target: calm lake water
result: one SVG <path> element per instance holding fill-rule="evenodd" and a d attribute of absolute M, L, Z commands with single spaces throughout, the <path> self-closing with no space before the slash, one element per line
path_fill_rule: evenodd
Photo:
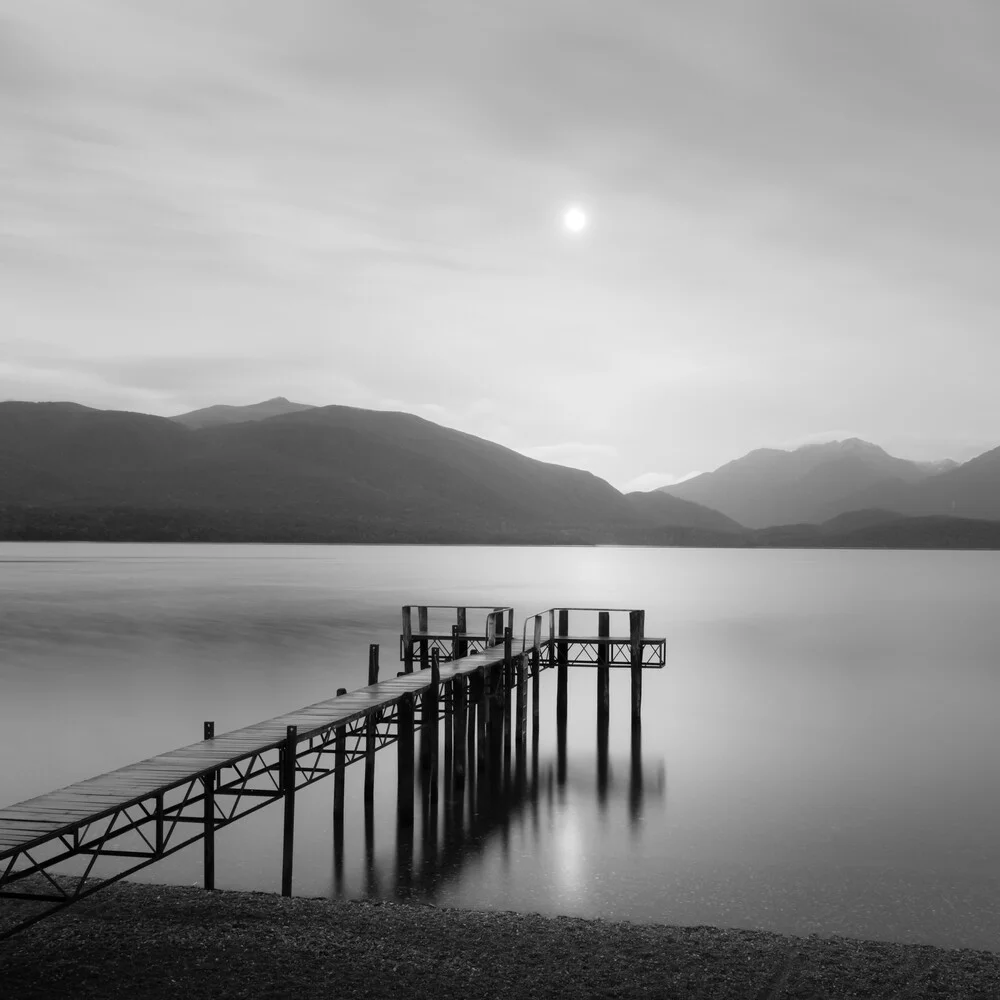
<path fill-rule="evenodd" d="M 295 890 L 301 895 L 406 896 L 445 905 L 846 935 L 1000 949 L 1000 557 L 997 553 L 567 548 L 0 544 L 0 804 L 8 804 L 199 739 L 205 718 L 221 733 L 366 684 L 367 646 L 382 643 L 384 677 L 395 671 L 401 604 L 514 605 L 518 634 L 522 617 L 552 606 L 645 607 L 647 634 L 668 637 L 667 669 L 646 672 L 642 747 L 633 747 L 628 722 L 628 672 L 613 671 L 607 781 L 599 781 L 593 670 L 571 670 L 566 780 L 556 772 L 555 674 L 543 673 L 538 779 L 508 812 L 455 830 L 440 820 L 433 844 L 418 812 L 413 846 L 396 844 L 394 750 L 379 753 L 374 841 L 366 844 L 359 765 L 348 769 L 348 818 L 342 871 L 334 871 L 330 780 L 300 793 L 296 822 Z M 218 887 L 276 891 L 280 884 L 280 807 L 274 806 L 218 834 Z M 200 850 L 196 846 L 144 871 L 140 878 L 186 884 L 200 881 Z"/>

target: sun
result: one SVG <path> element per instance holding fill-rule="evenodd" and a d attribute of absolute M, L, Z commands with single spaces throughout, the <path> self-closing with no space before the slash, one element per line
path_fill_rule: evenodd
<path fill-rule="evenodd" d="M 588 226 L 588 218 L 586 213 L 580 205 L 575 204 L 568 207 L 563 214 L 563 226 L 569 232 L 575 234 L 581 233 Z"/>

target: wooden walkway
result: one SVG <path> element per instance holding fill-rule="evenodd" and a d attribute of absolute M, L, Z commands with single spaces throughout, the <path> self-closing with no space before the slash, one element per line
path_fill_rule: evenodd
<path fill-rule="evenodd" d="M 165 792 L 271 750 L 280 749 L 285 742 L 288 726 L 296 726 L 299 741 L 306 741 L 325 732 L 366 718 L 374 712 L 382 713 L 407 695 L 424 694 L 431 686 L 430 671 L 416 670 L 285 714 L 122 767 L 114 771 L 0 809 L 0 861 L 43 840 L 65 834 L 161 792 Z M 467 677 L 504 661 L 505 650 L 501 644 L 467 657 L 439 664 L 442 685 L 461 675 Z M 515 655 L 520 655 L 523 645 L 518 641 Z"/>
<path fill-rule="evenodd" d="M 334 774 L 334 828 L 343 832 L 345 766 L 365 761 L 365 809 L 372 805 L 376 750 L 397 743 L 398 817 L 413 824 L 414 732 L 422 731 L 420 765 L 436 794 L 439 737 L 443 718 L 445 779 L 458 787 L 468 770 L 496 776 L 499 766 L 509 767 L 512 740 L 517 740 L 520 761 L 527 736 L 528 684 L 531 688 L 533 740 L 538 741 L 540 672 L 553 667 L 557 673 L 557 726 L 565 733 L 568 666 L 597 667 L 599 714 L 607 712 L 609 668 L 631 667 L 633 725 L 640 719 L 642 670 L 665 665 L 665 640 L 643 636 L 644 612 L 631 610 L 629 637 L 609 635 L 609 611 L 599 611 L 597 634 L 569 635 L 569 613 L 597 609 L 551 609 L 526 620 L 522 639 L 513 639 L 513 609 L 457 609 L 451 634 L 428 630 L 428 607 L 418 607 L 418 628 L 412 629 L 411 607 L 404 607 L 400 653 L 405 671 L 379 681 L 378 646 L 370 647 L 368 686 L 218 736 L 207 721 L 203 740 L 0 809 L 0 898 L 48 905 L 48 910 L 33 910 L 13 926 L 0 927 L 0 940 L 57 910 L 200 840 L 204 844 L 205 887 L 214 888 L 215 832 L 277 800 L 285 803 L 281 892 L 291 895 L 296 790 Z M 468 632 L 467 612 L 486 611 L 486 628 Z M 72 861 L 85 869 L 67 878 L 65 864 Z M 94 867 L 98 861 L 115 869 L 107 873 Z"/>

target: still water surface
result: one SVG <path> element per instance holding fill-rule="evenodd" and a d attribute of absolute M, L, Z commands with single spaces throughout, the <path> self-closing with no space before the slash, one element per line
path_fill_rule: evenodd
<path fill-rule="evenodd" d="M 382 643 L 384 677 L 396 670 L 400 604 L 514 605 L 517 619 L 552 606 L 645 607 L 648 634 L 668 637 L 668 668 L 646 674 L 641 748 L 629 738 L 627 671 L 614 672 L 606 781 L 598 761 L 593 671 L 571 669 L 567 769 L 562 783 L 556 767 L 555 677 L 544 673 L 537 780 L 507 813 L 458 826 L 417 822 L 413 847 L 396 843 L 394 750 L 379 753 L 374 839 L 366 844 L 360 767 L 348 768 L 346 842 L 342 870 L 334 870 L 330 781 L 300 793 L 296 821 L 295 889 L 303 895 L 405 895 L 440 905 L 514 909 L 633 920 L 764 928 L 1000 949 L 1000 668 L 1000 557 L 995 553 L 566 548 L 0 544 L 0 804 L 10 803 L 199 739 L 205 718 L 221 733 L 365 684 L 368 643 Z M 218 834 L 217 883 L 222 888 L 278 890 L 281 810 L 274 806 Z M 200 850 L 195 846 L 141 873 L 149 881 L 196 883 L 200 877 Z"/>

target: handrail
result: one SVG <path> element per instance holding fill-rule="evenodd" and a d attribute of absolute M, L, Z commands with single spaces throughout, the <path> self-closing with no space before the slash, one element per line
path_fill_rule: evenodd
<path fill-rule="evenodd" d="M 536 642 L 540 650 L 548 642 L 553 642 L 559 637 L 555 635 L 555 612 L 591 612 L 626 613 L 630 614 L 641 609 L 627 608 L 585 607 L 553 607 L 537 613 L 525 619 L 522 631 L 522 648 L 527 649 L 527 627 L 529 621 L 540 620 L 547 615 L 549 619 L 549 639 L 545 643 L 536 638 L 530 648 L 536 648 Z M 540 631 L 536 625 L 535 632 Z"/>

